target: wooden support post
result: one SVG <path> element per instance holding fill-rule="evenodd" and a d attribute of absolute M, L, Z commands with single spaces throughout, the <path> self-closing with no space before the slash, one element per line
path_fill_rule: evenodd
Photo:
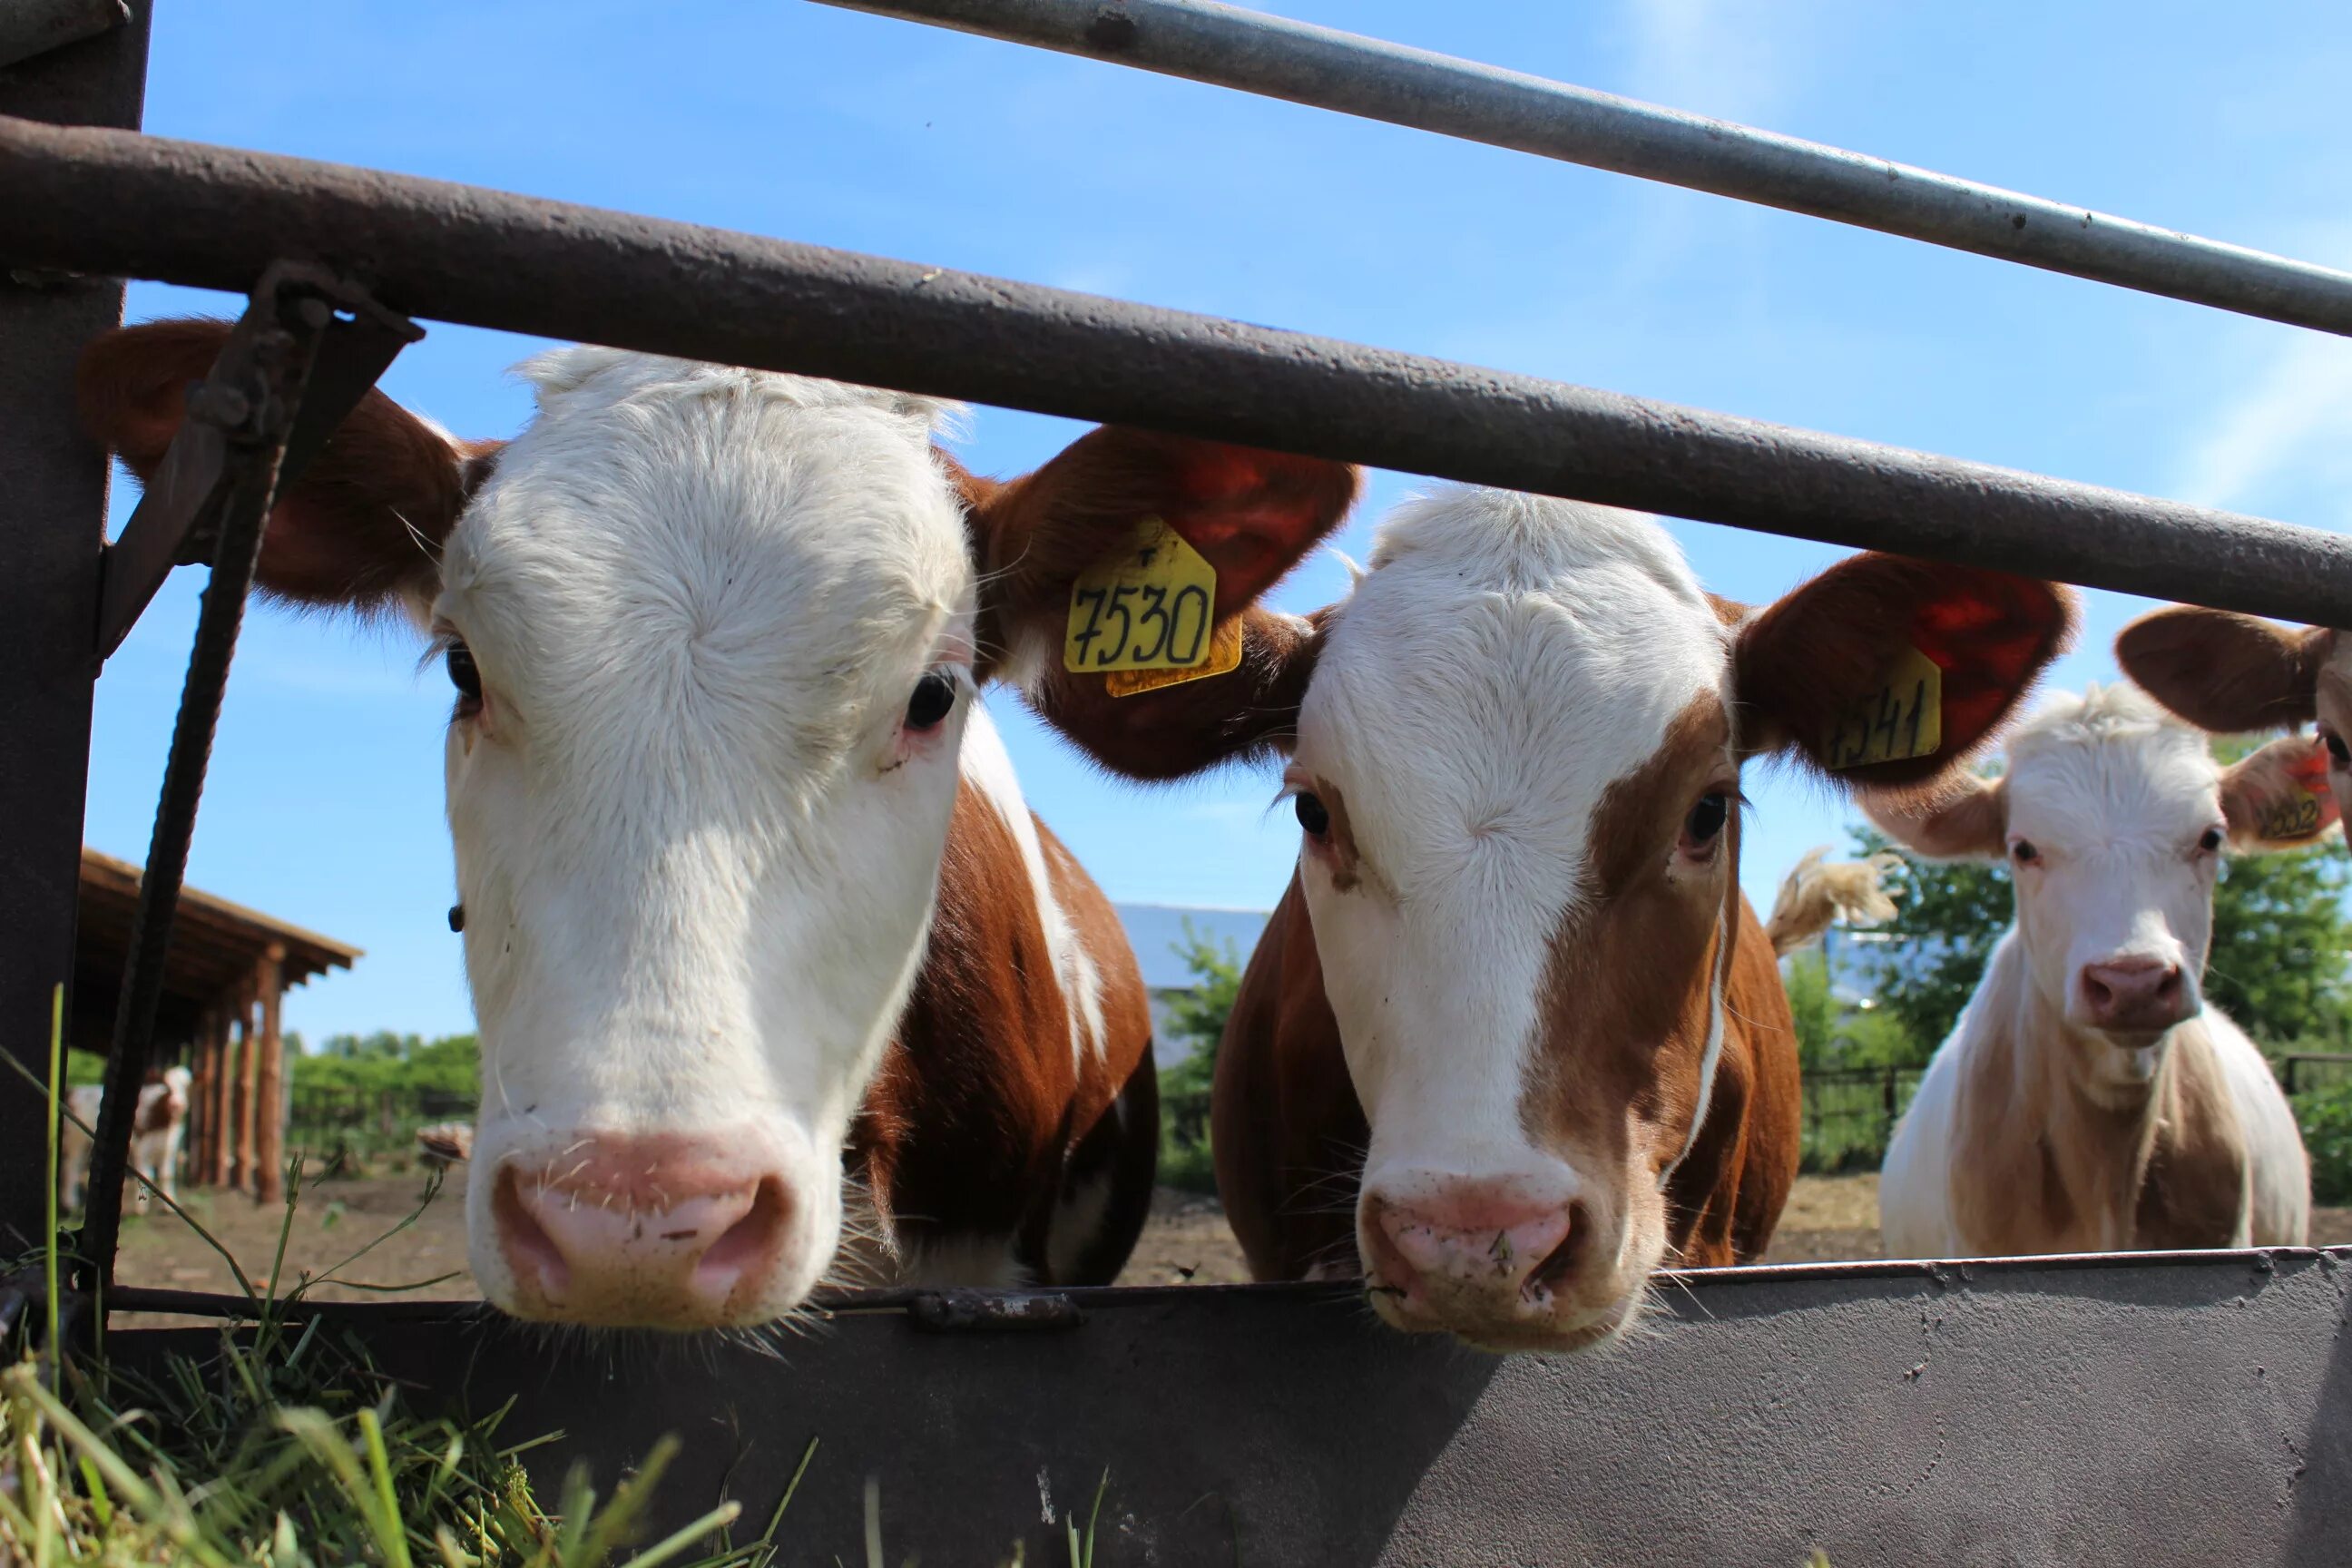
<path fill-rule="evenodd" d="M 282 1203 L 284 1196 L 284 1172 L 287 1112 L 281 1026 L 282 976 L 285 949 L 273 943 L 257 968 L 257 979 L 261 1023 L 257 1079 L 257 1199 L 266 1205 Z"/>
<path fill-rule="evenodd" d="M 234 1138 L 237 1047 L 230 1006 L 226 1004 L 216 1006 L 215 1015 L 215 1068 L 210 1107 L 213 1125 L 207 1153 L 206 1178 L 212 1185 L 226 1189 L 233 1179 Z"/>
<path fill-rule="evenodd" d="M 249 984 L 240 1000 L 240 1029 L 242 1039 L 239 1052 L 237 1115 L 236 1123 L 235 1184 L 238 1191 L 256 1193 L 256 1134 L 259 1068 L 258 984 Z"/>
<path fill-rule="evenodd" d="M 213 1127 L 212 1091 L 216 1066 L 214 1053 L 215 1011 L 208 1007 L 200 1012 L 193 1048 L 193 1084 L 185 1142 L 191 1186 L 204 1184 L 210 1171 L 206 1144 Z"/>

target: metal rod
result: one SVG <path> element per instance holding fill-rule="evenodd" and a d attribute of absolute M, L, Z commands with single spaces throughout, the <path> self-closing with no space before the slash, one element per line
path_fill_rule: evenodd
<path fill-rule="evenodd" d="M 2320 624 L 2352 624 L 2352 541 L 2319 531 L 1529 377 L 1051 289 L 433 181 L 129 134 L 0 121 L 0 259 L 234 289 L 278 254 L 335 264 L 406 313 L 491 328 L 860 382 L 1077 418 L 1127 424 L 1952 562 Z"/>
<path fill-rule="evenodd" d="M 2292 325 L 2352 335 L 2352 274 L 2197 237 L 1754 128 L 1207 0 L 822 0 L 824 4 L 1022 43 L 1647 179 Z"/>
<path fill-rule="evenodd" d="M 274 267 L 254 291 L 248 311 L 265 321 L 251 336 L 253 355 L 242 382 L 207 382 L 216 397 L 192 405 L 191 418 L 206 413 L 225 423 L 232 487 L 223 510 L 212 575 L 204 594 L 129 942 L 85 1199 L 86 1215 L 77 1250 L 100 1298 L 111 1283 L 120 1230 L 121 1187 L 163 981 L 171 932 L 225 688 L 278 475 L 285 445 L 319 343 L 334 313 L 326 301 L 297 287 L 283 287 Z"/>

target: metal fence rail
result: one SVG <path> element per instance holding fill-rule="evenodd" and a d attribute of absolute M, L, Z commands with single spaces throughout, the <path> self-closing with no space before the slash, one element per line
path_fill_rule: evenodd
<path fill-rule="evenodd" d="M 1765 131 L 1207 0 L 824 0 L 826 4 L 1025 44 L 1653 180 L 2175 299 L 2335 333 L 2352 333 L 2352 275 Z"/>
<path fill-rule="evenodd" d="M 2308 529 L 1529 377 L 1071 292 L 427 180 L 123 133 L 0 121 L 0 261 L 242 290 L 280 255 L 328 259 L 404 312 L 478 325 L 864 382 L 1097 421 L 1123 422 L 1454 479 L 2307 621 L 2341 621 L 2352 601 L 2352 541 Z"/>

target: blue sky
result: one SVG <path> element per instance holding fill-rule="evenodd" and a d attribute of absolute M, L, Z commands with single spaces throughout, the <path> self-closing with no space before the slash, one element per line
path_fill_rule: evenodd
<path fill-rule="evenodd" d="M 448 178 L 1213 312 L 2342 529 L 2352 522 L 2352 344 L 1765 210 L 1115 68 L 807 5 L 214 3 L 159 6 L 147 123 L 153 132 Z M 2352 122 L 2340 110 L 2352 64 L 2352 6 L 2286 0 L 2247 16 L 2175 2 L 1923 7 L 1887 0 L 1682 0 L 1448 5 L 1287 3 L 1286 14 L 1773 129 L 2338 267 L 2352 266 Z M 247 623 L 190 865 L 195 884 L 367 948 L 359 968 L 289 996 L 286 1020 L 313 1038 L 341 1030 L 455 1031 L 470 1026 L 457 943 L 443 924 L 452 886 L 438 770 L 447 687 L 404 632 L 265 609 Z M 1297 832 L 1256 773 L 1150 793 L 1108 784 L 1000 700 L 1030 798 L 1116 899 L 1265 907 L 1286 881 Z M 100 682 L 87 837 L 112 854 L 142 856 L 194 616 L 197 573 L 181 572 Z M 386 377 L 391 393 L 469 437 L 510 434 L 528 403 L 504 372 L 534 341 L 436 324 Z M 1757 769 L 1743 876 L 1759 902 L 1805 847 L 1841 837 L 1849 813 L 1822 786 Z M 1829 547 L 1675 523 L 1703 579 L 1735 598 L 1769 599 L 1839 554 Z M 1081 427 L 983 408 L 964 452 L 984 472 L 1033 467 Z M 2086 636 L 2057 676 L 2072 685 L 2112 676 L 2111 636 L 2145 601 L 2091 595 Z M 1415 481 L 1381 474 L 1340 544 L 1361 554 L 1374 519 Z M 132 320 L 236 301 L 142 284 L 131 296 Z M 1337 596 L 1339 569 L 1314 562 L 1278 597 L 1297 609 Z"/>

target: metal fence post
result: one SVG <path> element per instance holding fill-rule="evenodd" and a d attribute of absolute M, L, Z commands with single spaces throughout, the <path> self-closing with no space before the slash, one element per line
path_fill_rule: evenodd
<path fill-rule="evenodd" d="M 108 483 L 107 456 L 76 429 L 71 378 L 81 344 L 121 318 L 121 279 L 16 271 L 0 278 L 0 540 L 5 540 L 8 570 L 0 575 L 0 622 L 8 627 L 10 657 L 0 660 L 0 734 L 7 761 L 0 774 L 0 1048 L 45 1074 L 53 987 L 70 983 L 96 658 L 92 647 Z M 134 0 L 127 25 L 0 69 L 0 112 L 59 123 L 138 128 L 144 98 L 149 0 Z M 45 1107 L 10 1073 L 0 1086 L 0 1247 L 12 1252 L 38 1239 L 45 1223 Z"/>

